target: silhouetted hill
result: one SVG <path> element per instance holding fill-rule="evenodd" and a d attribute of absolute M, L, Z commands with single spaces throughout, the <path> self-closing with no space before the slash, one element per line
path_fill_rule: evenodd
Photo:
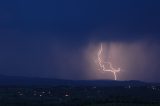
<path fill-rule="evenodd" d="M 129 86 L 127 85 L 136 86 L 142 86 L 152 84 L 154 83 L 147 83 L 139 81 L 133 81 L 135 80 L 129 81 L 122 81 L 106 80 L 69 80 L 57 79 L 41 78 L 25 77 L 9 76 L 0 75 L 0 84 L 1 86 L 5 85 L 9 86 L 11 85 L 15 86 L 13 85 L 20 86 L 18 85 L 22 86 L 20 85 L 27 86 Z M 155 82 L 154 85 L 156 84 Z"/>

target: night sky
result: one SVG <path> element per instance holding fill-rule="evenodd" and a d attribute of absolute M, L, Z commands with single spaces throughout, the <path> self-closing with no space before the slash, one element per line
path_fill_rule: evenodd
<path fill-rule="evenodd" d="M 101 42 L 106 46 L 106 57 L 108 54 L 112 55 L 113 60 L 113 64 L 115 64 L 119 67 L 121 67 L 121 72 L 118 73 L 118 80 L 136 80 L 160 82 L 160 29 L 160 0 L 4 0 L 0 2 L 0 74 L 5 75 L 16 76 L 39 77 L 69 79 L 77 80 L 78 79 L 113 79 L 112 73 L 99 71 L 95 61 L 97 56 L 96 54 Z"/>

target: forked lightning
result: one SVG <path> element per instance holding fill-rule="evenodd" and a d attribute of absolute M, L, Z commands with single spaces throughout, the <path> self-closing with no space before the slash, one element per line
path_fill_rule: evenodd
<path fill-rule="evenodd" d="M 101 42 L 101 46 L 99 50 L 97 56 L 98 54 L 98 63 L 102 71 L 108 71 L 113 73 L 115 81 L 116 79 L 117 81 L 117 77 L 116 73 L 120 71 L 120 68 L 117 69 L 113 68 L 112 63 L 110 62 L 105 62 L 105 61 L 102 56 L 103 54 L 102 55 L 103 51 L 103 47 Z"/>

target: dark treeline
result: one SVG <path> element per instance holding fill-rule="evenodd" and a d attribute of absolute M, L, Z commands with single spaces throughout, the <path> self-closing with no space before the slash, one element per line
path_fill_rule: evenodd
<path fill-rule="evenodd" d="M 107 106 L 119 106 L 124 105 L 122 106 L 129 105 L 135 105 L 156 106 L 160 105 L 160 87 L 158 86 L 142 86 L 136 87 L 128 85 L 129 86 L 124 86 L 106 87 L 86 86 L 80 87 L 82 86 L 72 87 L 74 86 L 69 86 L 39 87 L 19 87 L 21 86 L 15 87 L 11 86 L 5 87 L 0 86 L 0 106 L 95 106 L 102 106 L 100 105 Z"/>

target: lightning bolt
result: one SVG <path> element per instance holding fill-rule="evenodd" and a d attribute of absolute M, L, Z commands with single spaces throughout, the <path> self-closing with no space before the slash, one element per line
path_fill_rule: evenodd
<path fill-rule="evenodd" d="M 98 54 L 98 63 L 101 69 L 101 70 L 105 71 L 112 72 L 114 76 L 114 79 L 117 80 L 117 76 L 116 73 L 120 71 L 120 68 L 117 69 L 113 68 L 112 64 L 110 63 L 112 62 L 106 62 L 104 61 L 102 55 L 103 51 L 103 47 L 101 42 L 101 46 L 99 50 L 97 56 Z M 107 67 L 108 65 L 108 69 Z"/>

